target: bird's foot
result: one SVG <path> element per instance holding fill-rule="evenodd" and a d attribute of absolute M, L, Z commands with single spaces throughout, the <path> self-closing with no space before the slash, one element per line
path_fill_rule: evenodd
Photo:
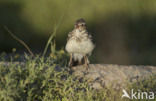
<path fill-rule="evenodd" d="M 84 64 L 84 65 L 87 71 L 88 69 L 89 71 L 89 64 Z"/>

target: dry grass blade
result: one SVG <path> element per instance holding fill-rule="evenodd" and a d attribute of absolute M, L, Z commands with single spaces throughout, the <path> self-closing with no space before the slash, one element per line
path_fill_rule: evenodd
<path fill-rule="evenodd" d="M 8 28 L 9 27 L 4 26 L 4 29 L 16 40 L 25 47 L 32 56 L 34 56 L 33 52 L 31 50 L 28 46 L 24 41 L 20 39 L 11 32 Z"/>

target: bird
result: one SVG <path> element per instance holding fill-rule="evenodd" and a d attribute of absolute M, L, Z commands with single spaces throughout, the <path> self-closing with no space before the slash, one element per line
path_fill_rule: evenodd
<path fill-rule="evenodd" d="M 69 64 L 68 62 L 69 67 L 71 67 L 75 64 L 73 63 L 77 63 L 77 65 L 82 65 L 82 64 L 86 66 L 87 69 L 89 65 L 88 55 L 89 56 L 91 55 L 93 50 L 95 47 L 94 43 L 92 41 L 92 35 L 87 31 L 86 22 L 83 18 L 81 18 L 77 20 L 76 21 L 74 25 L 74 29 L 70 32 L 69 32 L 66 45 L 65 47 L 66 51 L 70 54 Z"/>

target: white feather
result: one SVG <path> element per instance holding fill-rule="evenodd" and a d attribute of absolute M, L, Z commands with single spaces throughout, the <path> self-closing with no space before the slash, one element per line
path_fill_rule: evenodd
<path fill-rule="evenodd" d="M 69 39 L 66 45 L 66 48 L 67 52 L 72 53 L 74 58 L 74 60 L 82 61 L 80 60 L 84 57 L 82 56 L 89 55 L 90 55 L 93 49 L 94 49 L 94 45 L 91 40 L 91 39 L 83 35 L 86 35 L 82 33 L 85 33 L 83 32 L 85 31 L 81 32 L 77 30 L 75 30 L 75 32 L 74 36 Z M 81 41 L 77 41 L 76 38 L 80 38 Z"/>

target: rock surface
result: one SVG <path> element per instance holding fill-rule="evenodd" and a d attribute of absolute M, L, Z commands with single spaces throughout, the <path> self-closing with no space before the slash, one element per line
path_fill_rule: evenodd
<path fill-rule="evenodd" d="M 90 86 L 96 89 L 101 89 L 108 86 L 111 86 L 118 89 L 119 88 L 126 87 L 124 86 L 128 83 L 134 82 L 136 81 L 145 79 L 150 76 L 155 75 L 156 75 L 156 66 L 148 66 L 138 65 L 140 66 L 134 65 L 121 65 L 103 64 L 90 64 L 88 69 L 86 69 L 84 65 L 83 65 L 72 67 L 73 75 L 74 75 L 81 79 L 81 78 L 85 78 L 90 82 Z M 7 66 L 13 63 L 8 62 L 0 62 L 0 65 L 4 65 Z M 12 62 L 14 63 L 12 64 L 19 65 L 25 65 L 25 63 L 23 62 Z"/>
<path fill-rule="evenodd" d="M 96 89 L 100 89 L 106 86 L 111 86 L 116 88 L 120 87 L 124 87 L 126 83 L 131 82 L 135 82 L 135 81 L 144 79 L 152 75 L 155 75 L 156 73 L 156 67 L 154 66 L 141 66 L 132 65 L 128 66 L 124 65 L 120 65 L 102 64 L 90 64 L 88 70 L 82 65 L 74 67 L 72 67 L 73 73 L 75 75 L 81 78 L 82 77 L 87 79 L 91 82 L 90 85 L 94 88 Z"/>

